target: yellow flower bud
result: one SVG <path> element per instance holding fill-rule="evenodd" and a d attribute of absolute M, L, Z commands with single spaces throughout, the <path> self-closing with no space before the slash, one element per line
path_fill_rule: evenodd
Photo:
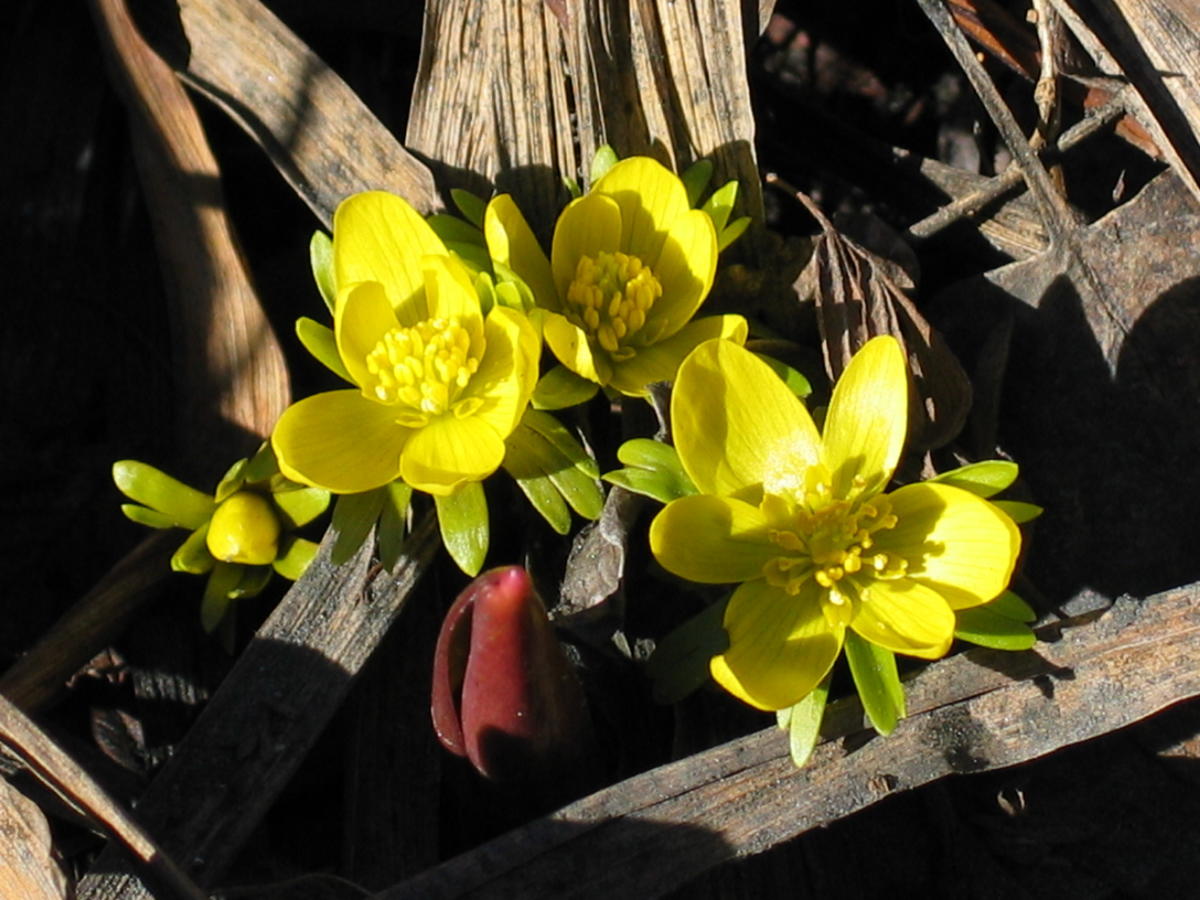
<path fill-rule="evenodd" d="M 268 499 L 257 493 L 240 491 L 227 498 L 213 514 L 206 539 L 208 549 L 217 560 L 248 565 L 268 565 L 276 559 L 281 525 Z"/>

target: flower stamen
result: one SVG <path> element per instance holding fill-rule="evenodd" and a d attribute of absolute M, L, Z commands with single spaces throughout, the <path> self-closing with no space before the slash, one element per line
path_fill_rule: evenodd
<path fill-rule="evenodd" d="M 657 299 L 662 296 L 662 287 L 653 273 L 637 256 L 618 252 L 601 251 L 594 257 L 583 254 L 578 261 L 575 276 L 567 290 L 567 316 L 577 325 L 585 329 L 600 347 L 618 361 L 632 358 L 636 352 L 634 339 L 646 324 L 648 314 Z M 642 335 L 643 340 L 650 335 Z"/>
<path fill-rule="evenodd" d="M 391 328 L 366 356 L 365 365 L 373 379 L 362 387 L 374 399 L 383 404 L 405 407 L 398 420 L 405 424 L 424 424 L 429 418 L 448 411 L 478 369 L 479 359 L 472 351 L 470 336 L 457 317 L 426 319 L 413 326 Z"/>

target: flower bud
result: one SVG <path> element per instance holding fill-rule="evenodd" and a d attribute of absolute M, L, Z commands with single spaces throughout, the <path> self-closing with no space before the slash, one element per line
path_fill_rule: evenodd
<path fill-rule="evenodd" d="M 434 726 L 442 745 L 455 754 L 466 757 L 482 775 L 499 782 L 525 781 L 546 777 L 574 766 L 590 749 L 592 730 L 582 689 L 554 633 L 542 603 L 534 591 L 528 573 L 519 566 L 494 569 L 479 576 L 459 595 L 443 622 L 435 653 L 431 709 Z"/>
<path fill-rule="evenodd" d="M 250 565 L 270 565 L 276 558 L 281 527 L 279 520 L 268 499 L 254 492 L 240 491 L 227 498 L 212 515 L 206 538 L 207 548 L 218 561 Z"/>

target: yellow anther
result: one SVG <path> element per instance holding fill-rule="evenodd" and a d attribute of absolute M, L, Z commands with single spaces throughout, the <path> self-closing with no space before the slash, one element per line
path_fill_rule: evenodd
<path fill-rule="evenodd" d="M 655 334 L 639 333 L 647 324 L 647 314 L 656 299 L 662 295 L 661 284 L 639 258 L 623 253 L 601 251 L 596 257 L 582 256 L 577 264 L 575 276 L 566 292 L 568 316 L 578 325 L 586 330 L 600 347 L 618 360 L 632 357 L 637 352 L 629 342 L 637 334 L 637 347 L 654 342 L 666 327 L 666 323 L 655 327 Z"/>
<path fill-rule="evenodd" d="M 362 386 L 381 403 L 408 409 L 397 411 L 397 421 L 410 426 L 424 423 L 429 416 L 444 413 L 478 368 L 478 360 L 470 356 L 472 339 L 457 317 L 424 320 L 413 326 L 393 328 L 383 336 L 366 358 L 365 366 L 373 381 Z"/>

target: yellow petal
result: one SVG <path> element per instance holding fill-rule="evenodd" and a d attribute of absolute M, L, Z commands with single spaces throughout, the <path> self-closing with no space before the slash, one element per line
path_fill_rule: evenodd
<path fill-rule="evenodd" d="M 651 266 L 662 288 L 662 296 L 654 303 L 647 317 L 647 331 L 652 331 L 655 323 L 665 320 L 667 324 L 661 333 L 667 337 L 679 331 L 694 315 L 711 288 L 716 268 L 718 249 L 716 234 L 710 217 L 701 210 L 690 210 L 674 221 L 663 243 L 660 256 Z"/>
<path fill-rule="evenodd" d="M 762 486 L 774 494 L 795 496 L 803 489 L 805 469 L 819 460 L 820 438 L 805 407 L 764 362 L 730 340 L 713 340 L 700 345 L 680 365 L 671 402 L 672 435 L 685 470 L 702 493 L 737 496 L 756 502 Z"/>
<path fill-rule="evenodd" d="M 549 261 L 524 217 L 510 195 L 502 193 L 490 201 L 485 212 L 484 233 L 490 257 L 495 261 L 509 268 L 531 288 L 538 306 L 558 311 L 560 305 Z"/>
<path fill-rule="evenodd" d="M 648 157 L 632 157 L 615 164 L 593 187 L 591 193 L 609 195 L 619 204 L 621 220 L 620 250 L 637 256 L 653 268 L 659 259 L 665 237 L 679 219 L 689 213 L 686 190 L 679 178 L 659 163 Z"/>
<path fill-rule="evenodd" d="M 727 339 L 741 346 L 746 340 L 748 329 L 745 319 L 737 314 L 707 317 L 688 323 L 682 330 L 670 337 L 650 346 L 639 348 L 635 356 L 629 359 L 613 363 L 612 387 L 626 395 L 645 396 L 647 385 L 660 381 L 673 382 L 682 361 L 694 348 L 710 339 Z"/>
<path fill-rule="evenodd" d="M 764 564 L 781 554 L 779 548 L 768 540 L 766 520 L 758 508 L 742 501 L 700 494 L 674 499 L 653 520 L 650 530 L 650 545 L 655 558 L 668 571 L 690 581 L 719 584 L 746 581 L 761 577 Z"/>
<path fill-rule="evenodd" d="M 866 640 L 892 651 L 927 659 L 935 659 L 945 655 L 953 639 L 955 616 L 945 599 L 937 591 L 906 578 L 890 581 L 871 581 L 850 628 Z"/>
<path fill-rule="evenodd" d="M 823 461 L 833 477 L 834 497 L 849 497 L 855 477 L 862 477 L 867 493 L 881 490 L 891 478 L 905 441 L 907 425 L 907 368 L 899 344 L 891 336 L 880 336 L 869 341 L 856 353 L 835 385 L 823 431 Z"/>
<path fill-rule="evenodd" d="M 318 394 L 301 400 L 286 409 L 275 426 L 272 442 L 282 474 L 293 481 L 323 488 L 336 493 L 358 493 L 384 485 L 399 476 L 401 453 L 411 431 L 396 424 L 389 408 L 365 398 L 356 390 L 344 390 Z"/>
<path fill-rule="evenodd" d="M 556 223 L 552 244 L 551 258 L 553 277 L 560 302 L 566 298 L 569 285 L 574 278 L 579 260 L 584 255 L 595 257 L 600 251 L 617 251 L 621 233 L 621 209 L 614 200 L 602 195 L 592 193 L 573 201 L 564 210 Z"/>
<path fill-rule="evenodd" d="M 382 191 L 370 191 L 353 195 L 341 203 L 335 213 L 333 233 L 333 258 L 335 283 L 340 286 L 363 281 L 377 281 L 382 283 L 390 303 L 395 307 L 404 303 L 424 286 L 420 258 L 429 254 L 446 255 L 446 248 L 424 219 L 401 197 Z"/>
<path fill-rule="evenodd" d="M 495 307 L 489 315 L 485 325 L 486 352 L 479 367 L 464 392 L 464 397 L 481 399 L 483 403 L 472 415 L 487 422 L 502 439 L 511 433 L 523 414 L 537 381 L 540 343 L 533 327 L 521 313 L 504 307 Z"/>
<path fill-rule="evenodd" d="M 372 384 L 374 379 L 366 367 L 366 358 L 388 331 L 398 326 L 397 318 L 379 282 L 363 282 L 346 286 L 341 292 L 336 307 L 334 329 L 339 355 L 349 374 L 357 385 Z"/>
<path fill-rule="evenodd" d="M 594 353 L 586 334 L 582 329 L 559 314 L 548 312 L 543 319 L 543 338 L 551 350 L 563 365 L 582 377 L 602 385 L 608 383 L 612 376 L 612 366 L 607 356 Z"/>
<path fill-rule="evenodd" d="M 733 595 L 726 610 L 724 624 L 730 640 L 729 649 L 711 660 L 710 671 L 717 682 L 736 697 L 762 710 L 778 710 L 792 706 L 814 689 L 830 670 L 841 648 L 843 628 L 832 629 L 821 611 L 816 583 L 810 580 L 797 596 L 792 596 L 761 581 L 743 584 Z"/>
<path fill-rule="evenodd" d="M 897 554 L 909 561 L 906 576 L 940 593 L 953 609 L 961 609 L 985 603 L 997 597 L 1008 585 L 1020 547 L 1020 532 L 1009 518 L 985 500 L 963 490 L 946 485 L 926 482 L 905 486 L 887 495 L 898 521 L 895 529 L 876 531 L 876 547 Z"/>
<path fill-rule="evenodd" d="M 472 277 L 460 261 L 449 256 L 425 256 L 422 260 L 428 318 L 432 319 L 456 317 L 471 337 L 471 352 L 475 356 L 483 351 L 483 317 L 479 299 Z"/>
<path fill-rule="evenodd" d="M 415 489 L 442 496 L 448 495 L 463 482 L 482 480 L 497 469 L 504 457 L 504 443 L 491 426 L 478 418 L 458 418 L 451 414 L 433 419 L 425 426 L 414 432 L 404 448 L 400 461 L 400 473 L 404 481 Z"/>

